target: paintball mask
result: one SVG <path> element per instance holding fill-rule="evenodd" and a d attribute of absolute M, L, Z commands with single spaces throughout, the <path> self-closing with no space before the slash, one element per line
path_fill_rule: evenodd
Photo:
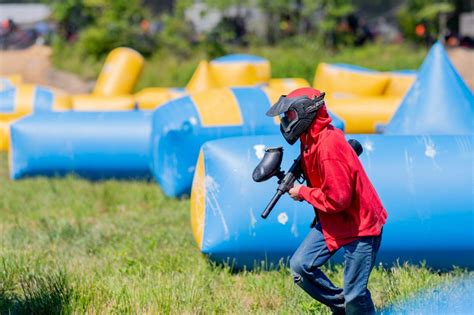
<path fill-rule="evenodd" d="M 299 138 L 310 126 L 318 111 L 324 104 L 324 92 L 320 96 L 312 98 L 307 96 L 287 97 L 286 95 L 282 95 L 278 101 L 272 106 L 266 114 L 268 116 L 275 116 L 280 115 L 280 131 L 287 142 L 292 146 Z"/>

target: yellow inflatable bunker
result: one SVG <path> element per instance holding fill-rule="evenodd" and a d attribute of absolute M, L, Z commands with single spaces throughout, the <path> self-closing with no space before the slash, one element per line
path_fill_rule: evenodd
<path fill-rule="evenodd" d="M 108 96 L 114 96 L 131 94 L 140 75 L 144 64 L 144 58 L 136 51 L 130 48 L 121 47 L 115 49 L 110 52 L 100 73 L 93 91 L 93 95 Z"/>
<path fill-rule="evenodd" d="M 136 103 L 132 93 L 141 73 L 144 63 L 144 58 L 136 51 L 132 49 L 124 47 L 114 49 L 110 52 L 98 77 L 92 94 L 84 95 L 74 95 L 72 98 L 73 109 L 79 111 L 116 111 L 131 110 L 135 108 Z"/>
<path fill-rule="evenodd" d="M 11 122 L 5 121 L 6 122 L 0 121 L 0 151 L 8 151 L 9 144 L 8 146 L 9 141 L 8 138 L 9 140 L 10 128 Z"/>
<path fill-rule="evenodd" d="M 75 111 L 124 111 L 131 110 L 135 109 L 135 99 L 132 95 L 110 96 L 105 96 L 85 94 L 83 95 L 75 95 L 73 98 L 73 107 Z"/>
<path fill-rule="evenodd" d="M 416 78 L 415 73 L 411 71 L 391 72 L 379 72 L 351 65 L 339 64 L 330 64 L 322 63 L 317 68 L 313 86 L 316 88 L 326 92 L 326 101 L 328 108 L 341 118 L 345 123 L 346 132 L 351 133 L 374 133 L 378 124 L 386 124 L 390 119 L 399 105 L 403 97 Z"/>
<path fill-rule="evenodd" d="M 183 96 L 187 94 L 185 90 L 181 88 L 152 87 L 148 88 L 145 88 L 134 95 L 136 103 L 139 109 L 144 110 L 152 110 L 156 109 L 159 105 L 163 104 L 168 101 Z"/>
<path fill-rule="evenodd" d="M 280 95 L 288 93 L 296 88 L 310 86 L 308 82 L 301 78 L 293 78 L 271 79 L 271 66 L 268 60 L 257 56 L 240 54 L 233 54 L 224 56 L 210 61 L 204 60 L 199 63 L 191 78 L 185 88 L 176 88 L 154 87 L 144 89 L 135 94 L 135 99 L 139 108 L 147 110 L 156 108 L 160 105 L 173 99 L 193 93 L 215 89 L 234 87 L 248 87 L 261 86 L 271 94 L 277 95 L 276 100 Z"/>
<path fill-rule="evenodd" d="M 271 79 L 268 83 L 268 89 L 269 89 L 279 94 L 278 98 L 281 95 L 285 95 L 296 89 L 304 87 L 308 87 L 310 86 L 309 82 L 302 78 L 280 78 L 276 79 Z M 274 101 L 276 102 L 278 99 Z"/>
<path fill-rule="evenodd" d="M 271 77 L 271 69 L 269 61 L 261 57 L 251 55 L 237 54 L 233 54 L 217 58 L 209 62 L 205 61 L 201 61 L 192 77 L 186 87 L 186 91 L 190 93 L 206 90 L 213 88 L 234 87 L 255 86 L 261 84 L 267 84 Z"/>

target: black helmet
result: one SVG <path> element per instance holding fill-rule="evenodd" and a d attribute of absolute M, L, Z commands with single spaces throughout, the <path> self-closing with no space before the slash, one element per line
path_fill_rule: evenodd
<path fill-rule="evenodd" d="M 324 104 L 324 93 L 312 88 L 300 88 L 287 95 L 282 95 L 278 101 L 272 106 L 266 114 L 268 116 L 275 116 L 280 115 L 280 129 L 285 140 L 291 145 L 295 143 L 299 138 L 310 126 L 318 111 Z"/>

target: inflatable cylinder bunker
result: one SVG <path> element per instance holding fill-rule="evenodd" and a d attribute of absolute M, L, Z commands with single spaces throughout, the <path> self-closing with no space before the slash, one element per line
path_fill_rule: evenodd
<path fill-rule="evenodd" d="M 280 133 L 278 120 L 264 115 L 280 95 L 260 88 L 223 88 L 199 92 L 174 100 L 164 104 L 154 111 L 152 126 L 152 168 L 154 176 L 167 196 L 179 196 L 190 193 L 195 166 L 201 145 L 207 141 L 221 138 L 237 136 Z M 343 123 L 333 115 L 333 126 L 343 129 Z"/>
<path fill-rule="evenodd" d="M 148 178 L 152 176 L 149 167 L 149 153 L 151 117 L 151 112 L 133 111 L 129 112 L 74 112 L 52 113 L 28 116 L 14 123 L 11 128 L 10 167 L 10 178 L 15 179 L 27 176 L 41 175 L 48 176 L 63 175 L 69 173 L 74 173 L 80 176 L 91 179 L 120 178 Z"/>
<path fill-rule="evenodd" d="M 388 212 L 388 220 L 384 228 L 382 244 L 378 257 L 379 262 L 391 263 L 398 259 L 415 263 L 425 260 L 428 266 L 436 268 L 449 268 L 453 265 L 474 268 L 474 214 L 472 189 L 473 185 L 472 169 L 474 142 L 471 136 L 409 136 L 347 135 L 347 139 L 355 138 L 363 145 L 364 151 L 360 158 L 366 171 Z M 262 183 L 256 183 L 251 179 L 253 170 L 263 156 L 265 147 L 281 146 L 285 143 L 281 136 L 256 136 L 216 140 L 203 144 L 196 168 L 191 198 L 191 213 L 193 233 L 201 251 L 216 262 L 228 262 L 238 268 L 260 265 L 262 261 L 268 266 L 275 266 L 280 260 L 287 261 L 307 234 L 314 215 L 312 207 L 307 202 L 295 202 L 287 195 L 283 196 L 267 219 L 262 219 L 260 215 L 276 191 L 278 181 L 274 178 Z M 299 146 L 284 146 L 283 170 L 287 171 L 299 153 Z M 340 261 L 341 257 L 335 256 L 334 261 Z"/>
<path fill-rule="evenodd" d="M 9 144 L 9 135 L 10 125 L 16 120 L 25 115 L 33 113 L 37 114 L 43 112 L 71 110 L 71 106 L 70 99 L 68 95 L 62 91 L 55 89 L 47 88 L 30 84 L 22 84 L 17 86 L 13 86 L 0 92 L 0 151 L 7 151 Z"/>
<path fill-rule="evenodd" d="M 110 52 L 100 73 L 93 91 L 93 95 L 110 96 L 114 96 L 131 94 L 140 75 L 144 64 L 144 58 L 136 51 L 130 48 L 121 47 L 115 49 Z"/>

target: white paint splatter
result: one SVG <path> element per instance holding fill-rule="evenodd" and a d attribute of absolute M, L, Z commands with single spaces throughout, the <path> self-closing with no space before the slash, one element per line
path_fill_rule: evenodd
<path fill-rule="evenodd" d="M 195 117 L 191 117 L 187 120 L 191 123 L 189 124 L 196 125 L 198 124 L 196 123 L 198 123 L 196 118 Z"/>
<path fill-rule="evenodd" d="M 370 140 L 366 140 L 363 145 L 366 151 L 371 152 L 375 151 L 374 150 L 374 146 L 373 144 Z"/>
<path fill-rule="evenodd" d="M 437 151 L 435 147 L 435 145 L 432 139 L 428 136 L 422 138 L 425 146 L 425 153 L 424 151 L 425 156 L 431 159 L 434 166 L 437 170 L 441 170 L 441 168 L 437 163 L 435 158 L 438 152 Z"/>
<path fill-rule="evenodd" d="M 219 186 L 212 176 L 208 175 L 205 176 L 205 181 L 206 189 L 207 189 L 212 192 L 215 193 L 215 192 L 219 192 Z"/>
<path fill-rule="evenodd" d="M 415 194 L 415 187 L 414 182 L 415 184 L 414 175 L 413 163 L 413 159 L 409 154 L 408 152 L 405 148 L 405 165 L 407 177 L 407 187 L 409 192 L 413 194 Z"/>
<path fill-rule="evenodd" d="M 256 157 L 260 160 L 264 157 L 265 153 L 266 146 L 262 144 L 257 144 L 259 145 L 254 145 L 253 147 L 255 151 Z"/>
<path fill-rule="evenodd" d="M 468 136 L 466 137 L 455 137 L 456 145 L 457 143 L 457 148 L 459 151 L 459 155 L 463 157 L 470 157 L 472 154 L 473 149 L 472 144 L 472 140 L 474 140 L 474 139 Z"/>
<path fill-rule="evenodd" d="M 364 165 L 366 169 L 367 174 L 370 176 L 372 172 L 371 159 L 371 153 L 375 150 L 374 145 L 374 144 L 367 136 L 366 138 L 362 145 L 364 149 L 365 154 L 364 155 L 366 162 Z"/>
<path fill-rule="evenodd" d="M 205 176 L 206 198 L 206 203 L 212 211 L 214 215 L 219 217 L 221 221 L 224 231 L 224 236 L 227 241 L 229 238 L 229 231 L 224 215 L 217 198 L 217 194 L 219 193 L 219 186 L 215 180 L 211 176 L 207 175 Z"/>
<path fill-rule="evenodd" d="M 293 235 L 297 238 L 299 235 L 297 220 L 297 209 L 294 209 L 294 214 L 293 223 L 291 227 L 291 231 L 292 235 Z"/>
<path fill-rule="evenodd" d="M 277 219 L 279 223 L 285 225 L 288 221 L 288 215 L 284 212 L 283 212 L 279 214 Z"/>
<path fill-rule="evenodd" d="M 430 158 L 434 158 L 436 155 L 436 151 L 434 145 L 435 144 L 430 143 L 425 145 L 425 155 Z"/>
<path fill-rule="evenodd" d="M 255 230 L 255 228 L 257 221 L 253 212 L 253 210 L 251 207 L 250 212 L 250 220 L 249 233 L 251 236 L 255 236 L 256 235 Z"/>
<path fill-rule="evenodd" d="M 253 210 L 251 207 L 250 212 L 250 223 L 252 228 L 255 228 L 255 225 L 257 221 L 253 212 Z"/>

